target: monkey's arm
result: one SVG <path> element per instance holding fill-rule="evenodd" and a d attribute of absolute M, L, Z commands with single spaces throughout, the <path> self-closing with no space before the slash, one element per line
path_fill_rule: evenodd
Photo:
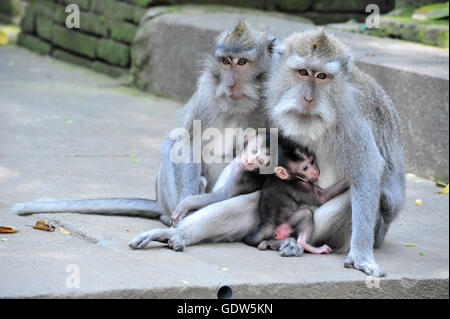
<path fill-rule="evenodd" d="M 314 186 L 314 190 L 315 198 L 317 201 L 319 207 L 331 199 L 342 193 L 347 190 L 350 186 L 350 185 L 347 179 L 344 179 L 340 181 L 329 187 L 325 189 L 321 189 L 320 187 L 316 186 Z"/>
<path fill-rule="evenodd" d="M 231 197 L 226 191 L 224 186 L 217 191 L 198 195 L 194 195 L 186 197 L 176 208 L 172 213 L 171 220 L 173 226 L 181 219 L 190 212 L 197 210 L 209 205 L 222 201 Z"/>

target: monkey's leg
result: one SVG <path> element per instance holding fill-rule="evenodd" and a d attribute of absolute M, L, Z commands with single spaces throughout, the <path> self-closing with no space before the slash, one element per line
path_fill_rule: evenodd
<path fill-rule="evenodd" d="M 347 268 L 354 268 L 362 271 L 368 275 L 379 277 L 385 277 L 386 271 L 379 266 L 375 260 L 373 250 L 376 220 L 379 207 L 380 195 L 380 181 L 377 177 L 376 165 L 358 180 L 353 182 L 351 190 L 352 214 L 352 230 L 350 251 L 343 265 Z"/>
<path fill-rule="evenodd" d="M 259 221 L 258 206 L 260 191 L 252 193 L 238 196 L 207 206 L 184 218 L 175 228 L 154 230 L 140 234 L 130 241 L 129 246 L 135 249 L 142 248 L 152 240 L 170 240 L 174 248 L 192 245 L 204 241 L 240 241 L 247 235 L 255 231 Z"/>
<path fill-rule="evenodd" d="M 160 164 L 157 179 L 157 197 L 166 214 L 169 215 L 183 199 L 189 196 L 199 194 L 202 189 L 201 164 L 199 163 L 192 163 L 192 148 L 191 151 L 191 163 L 176 163 L 171 160 L 171 151 L 176 141 L 172 140 L 168 137 L 165 137 L 161 143 L 160 152 Z"/>
<path fill-rule="evenodd" d="M 374 248 L 378 248 L 382 246 L 386 234 L 392 221 L 396 218 L 403 205 L 405 194 L 405 178 L 403 173 L 398 173 L 396 174 L 391 172 L 389 173 L 385 173 L 382 182 L 381 189 L 379 213 L 377 216 L 377 220 L 375 230 Z"/>
<path fill-rule="evenodd" d="M 296 228 L 298 236 L 297 241 L 298 244 L 303 247 L 305 251 L 308 251 L 315 254 L 320 254 L 324 253 L 327 254 L 331 252 L 331 248 L 326 245 L 320 247 L 316 247 L 310 244 L 311 236 L 314 228 L 313 217 L 313 213 L 311 209 L 307 208 L 302 208 L 297 211 L 291 219 L 297 221 Z"/>
<path fill-rule="evenodd" d="M 227 198 L 225 193 L 222 189 L 211 193 L 195 195 L 189 196 L 184 199 L 177 207 L 172 213 L 171 224 L 174 225 L 180 220 L 186 216 L 189 212 L 200 209 L 211 204 L 221 201 L 225 200 Z"/>

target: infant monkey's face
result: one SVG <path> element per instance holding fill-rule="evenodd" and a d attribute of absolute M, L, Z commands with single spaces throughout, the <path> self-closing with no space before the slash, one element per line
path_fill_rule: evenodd
<path fill-rule="evenodd" d="M 245 170 L 252 171 L 258 168 L 266 167 L 270 165 L 270 149 L 268 145 L 266 145 L 266 138 L 263 136 L 259 136 L 257 135 L 251 138 L 250 138 L 247 144 L 247 147 L 245 148 L 241 157 L 241 165 Z"/>
<path fill-rule="evenodd" d="M 301 177 L 312 183 L 318 182 L 318 178 L 320 174 L 320 171 L 317 165 L 317 163 L 314 156 L 309 156 L 303 161 L 295 162 L 291 162 L 290 161 L 288 170 L 290 170 L 291 171 L 293 175 Z"/>

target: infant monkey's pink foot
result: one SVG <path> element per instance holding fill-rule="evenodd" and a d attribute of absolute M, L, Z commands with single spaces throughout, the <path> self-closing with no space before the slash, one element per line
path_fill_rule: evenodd
<path fill-rule="evenodd" d="M 314 253 L 319 254 L 329 254 L 332 250 L 329 246 L 325 245 L 322 246 L 318 248 L 316 248 L 316 252 L 312 252 Z"/>
<path fill-rule="evenodd" d="M 275 232 L 274 238 L 277 240 L 280 240 L 289 237 L 289 235 L 294 231 L 288 223 L 283 223 L 276 227 Z"/>

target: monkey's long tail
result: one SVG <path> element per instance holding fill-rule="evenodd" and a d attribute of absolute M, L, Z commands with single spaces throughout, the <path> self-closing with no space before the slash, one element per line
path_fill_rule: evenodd
<path fill-rule="evenodd" d="M 154 200 L 134 198 L 107 198 L 103 199 L 71 200 L 52 201 L 20 203 L 13 206 L 12 209 L 17 215 L 28 215 L 36 213 L 75 213 L 90 214 L 111 215 L 134 216 L 153 218 L 161 216 L 164 212 L 162 208 L 158 202 Z"/>

